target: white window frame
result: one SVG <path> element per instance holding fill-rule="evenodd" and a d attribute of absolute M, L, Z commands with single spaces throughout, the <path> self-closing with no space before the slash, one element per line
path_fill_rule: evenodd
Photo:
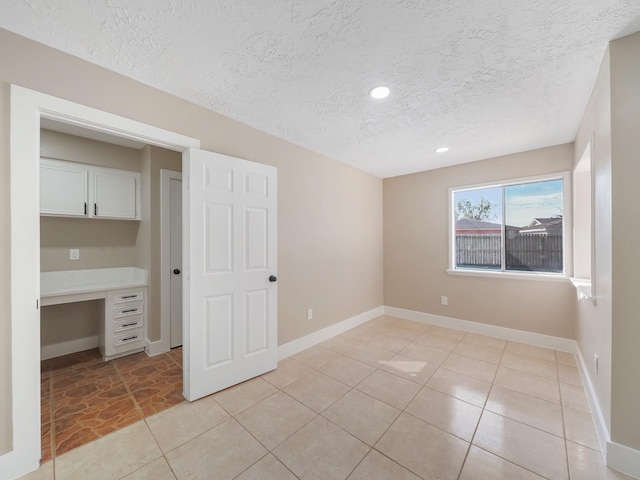
<path fill-rule="evenodd" d="M 449 232 L 448 239 L 449 251 L 448 274 L 484 277 L 503 277 L 533 280 L 558 281 L 569 281 L 573 271 L 572 233 L 573 229 L 571 172 L 564 171 L 556 173 L 491 182 L 453 187 L 448 188 L 448 212 Z M 454 193 L 461 191 L 474 190 L 541 182 L 551 180 L 563 180 L 563 272 L 556 273 L 548 272 L 532 272 L 497 270 L 490 270 L 463 268 L 456 267 L 454 206 Z M 501 253 L 503 267 L 505 251 L 503 237 Z M 505 207 L 503 198 L 501 223 L 504 223 L 504 215 Z"/>

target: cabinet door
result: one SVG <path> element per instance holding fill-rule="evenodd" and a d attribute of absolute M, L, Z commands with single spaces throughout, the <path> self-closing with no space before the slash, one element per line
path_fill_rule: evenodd
<path fill-rule="evenodd" d="M 94 171 L 93 176 L 93 203 L 90 214 L 96 218 L 131 219 L 139 219 L 138 209 L 136 203 L 136 184 L 137 176 L 135 172 L 118 171 L 103 169 Z"/>
<path fill-rule="evenodd" d="M 76 216 L 82 217 L 87 215 L 87 200 L 88 170 L 81 165 L 73 163 L 46 159 L 41 159 L 40 172 L 40 214 L 45 215 Z"/>

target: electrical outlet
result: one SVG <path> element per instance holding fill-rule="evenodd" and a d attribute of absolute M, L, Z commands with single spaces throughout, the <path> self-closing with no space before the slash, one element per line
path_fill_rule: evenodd
<path fill-rule="evenodd" d="M 309 321 L 313 319 L 313 311 L 312 309 L 308 309 L 307 314 L 307 320 Z"/>
<path fill-rule="evenodd" d="M 441 305 L 447 306 L 448 304 L 448 297 L 446 296 L 441 296 Z"/>
<path fill-rule="evenodd" d="M 599 368 L 599 358 L 597 354 L 594 354 L 594 361 L 595 369 L 595 373 L 598 374 Z"/>
<path fill-rule="evenodd" d="M 69 259 L 72 260 L 79 260 L 79 249 L 70 249 L 69 252 Z"/>

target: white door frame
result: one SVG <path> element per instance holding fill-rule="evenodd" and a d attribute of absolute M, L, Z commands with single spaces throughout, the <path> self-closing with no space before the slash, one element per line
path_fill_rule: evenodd
<path fill-rule="evenodd" d="M 184 152 L 189 148 L 200 148 L 199 140 L 116 115 L 11 84 L 10 95 L 10 135 L 11 201 L 10 218 L 11 226 L 10 281 L 12 348 L 12 432 L 13 450 L 0 457 L 0 478 L 15 478 L 38 468 L 40 456 L 40 312 L 38 306 L 40 291 L 39 173 L 40 141 L 40 121 L 41 117 L 177 151 Z"/>
<path fill-rule="evenodd" d="M 157 351 L 151 351 L 152 354 L 160 353 L 169 351 L 171 347 L 170 340 L 171 335 L 170 314 L 170 287 L 171 275 L 170 271 L 171 267 L 170 246 L 170 203 L 171 199 L 170 194 L 170 182 L 172 179 L 177 180 L 182 180 L 182 173 L 166 169 L 161 169 L 161 274 L 161 339 L 159 343 Z"/>

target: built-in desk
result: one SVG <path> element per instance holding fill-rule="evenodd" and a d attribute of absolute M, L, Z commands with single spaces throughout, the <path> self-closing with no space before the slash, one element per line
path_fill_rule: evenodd
<path fill-rule="evenodd" d="M 99 347 L 105 360 L 108 360 L 143 350 L 146 324 L 146 305 L 148 278 L 146 270 L 134 267 L 122 267 L 118 268 L 110 268 L 47 272 L 42 272 L 40 287 L 42 306 L 53 305 L 101 299 L 105 300 L 104 316 L 101 320 L 102 326 L 99 341 Z"/>

